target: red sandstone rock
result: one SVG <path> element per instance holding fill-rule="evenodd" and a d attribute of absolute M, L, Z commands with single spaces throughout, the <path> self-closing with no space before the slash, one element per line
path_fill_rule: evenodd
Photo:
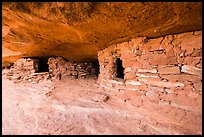
<path fill-rule="evenodd" d="M 158 73 L 161 74 L 180 74 L 180 70 L 178 66 L 169 67 L 163 66 L 162 67 L 158 67 Z"/>
<path fill-rule="evenodd" d="M 194 91 L 190 92 L 188 96 L 192 98 L 198 98 L 200 96 L 198 92 L 192 92 Z"/>
<path fill-rule="evenodd" d="M 152 65 L 174 65 L 178 64 L 177 59 L 176 57 L 170 57 L 170 58 L 167 56 L 163 54 L 155 54 L 155 56 L 153 56 L 153 57 L 149 59 L 149 63 Z"/>
<path fill-rule="evenodd" d="M 169 75 L 160 75 L 161 77 L 168 80 L 168 81 L 175 82 L 182 82 L 193 81 L 191 82 L 196 83 L 201 82 L 202 78 L 200 76 L 196 76 L 187 74 L 177 74 L 175 75 L 171 74 Z"/>
<path fill-rule="evenodd" d="M 185 105 L 191 107 L 195 107 L 196 110 L 197 102 L 195 100 L 195 98 L 190 98 L 190 97 L 185 95 L 179 94 L 176 99 L 176 103 L 183 105 Z"/>
<path fill-rule="evenodd" d="M 167 45 L 171 44 L 172 40 L 173 42 L 174 36 L 175 35 L 169 35 L 165 36 L 161 43 L 162 44 Z"/>
<path fill-rule="evenodd" d="M 133 85 L 140 86 L 141 84 L 141 83 L 137 81 L 133 81 L 132 79 L 132 81 L 126 80 L 126 85 Z"/>
<path fill-rule="evenodd" d="M 201 57 L 192 57 L 189 56 L 185 57 L 183 64 L 188 65 L 195 66 L 201 61 Z"/>
<path fill-rule="evenodd" d="M 173 49 L 175 55 L 179 56 L 180 55 L 182 51 L 181 52 L 181 47 L 179 46 L 174 46 Z"/>
<path fill-rule="evenodd" d="M 123 98 L 124 102 L 129 103 L 134 106 L 137 107 L 141 107 L 143 105 L 143 101 L 141 97 L 141 93 L 136 91 L 128 90 L 127 90 L 122 97 L 122 100 Z"/>
<path fill-rule="evenodd" d="M 129 42 L 129 46 L 134 49 L 138 49 L 142 47 L 141 46 L 144 42 L 148 40 L 146 37 L 140 37 L 133 39 L 130 41 Z"/>
<path fill-rule="evenodd" d="M 200 35 L 195 38 L 192 34 L 192 36 L 187 36 L 182 38 L 176 39 L 176 40 L 180 42 L 181 50 L 186 51 L 186 55 L 190 55 L 193 51 L 194 48 L 198 48 L 202 47 L 201 44 L 202 46 L 202 42 L 201 38 L 202 39 Z M 175 45 L 174 41 L 173 42 Z M 197 39 L 199 40 L 196 40 Z"/>
<path fill-rule="evenodd" d="M 133 70 L 133 68 L 129 68 L 131 67 L 127 68 L 129 67 L 125 68 L 124 70 L 124 73 L 132 72 Z"/>
<path fill-rule="evenodd" d="M 202 48 L 200 49 L 194 49 L 193 53 L 189 56 L 197 57 L 201 57 L 202 55 Z"/>
<path fill-rule="evenodd" d="M 173 87 L 182 87 L 185 85 L 183 83 L 177 82 L 165 82 L 158 80 L 160 79 L 156 80 L 158 79 L 144 78 L 138 78 L 139 81 L 143 81 L 144 83 L 149 84 L 154 86 L 165 87 L 170 87 L 168 88 Z"/>
<path fill-rule="evenodd" d="M 185 65 L 181 67 L 181 72 L 182 72 L 194 75 L 201 76 L 202 74 L 202 69 L 192 66 L 188 65 Z"/>
<path fill-rule="evenodd" d="M 193 83 L 193 85 L 195 88 L 195 90 L 200 91 L 198 90 L 202 90 L 202 83 L 200 82 L 196 83 Z"/>
<path fill-rule="evenodd" d="M 101 94 L 96 94 L 94 95 L 92 100 L 95 102 L 106 102 L 108 100 L 108 96 Z"/>
<path fill-rule="evenodd" d="M 163 38 L 164 37 L 160 37 L 160 38 L 153 39 L 149 39 L 149 40 L 144 46 L 143 50 L 146 52 L 151 51 L 164 49 L 160 43 L 162 42 Z"/>
<path fill-rule="evenodd" d="M 195 36 L 200 35 L 202 35 L 202 31 L 195 31 L 194 34 Z"/>
<path fill-rule="evenodd" d="M 156 102 L 158 102 L 159 98 L 159 92 L 155 90 L 148 89 L 148 90 L 145 94 L 147 98 L 151 101 Z"/>
<path fill-rule="evenodd" d="M 173 93 L 161 93 L 160 95 L 159 93 L 159 98 L 163 99 L 161 100 L 170 101 L 175 101 L 177 95 Z"/>
<path fill-rule="evenodd" d="M 130 59 L 132 60 L 127 59 L 123 61 L 123 65 L 125 68 L 129 67 L 133 67 L 134 65 L 134 68 L 138 68 L 142 66 L 142 63 L 138 62 L 136 59 Z"/>
<path fill-rule="evenodd" d="M 136 76 L 140 77 L 149 78 L 159 78 L 158 74 L 152 73 L 136 73 Z"/>
<path fill-rule="evenodd" d="M 124 75 L 124 79 L 127 80 L 132 80 L 136 78 L 136 74 L 135 76 L 134 73 L 127 73 Z"/>
<path fill-rule="evenodd" d="M 143 101 L 141 97 L 139 96 L 134 96 L 134 98 L 133 96 L 131 100 L 130 98 L 130 104 L 131 104 L 136 107 L 141 107 L 143 105 Z"/>
<path fill-rule="evenodd" d="M 157 70 L 155 69 L 138 69 L 137 72 L 142 72 L 153 73 L 157 73 Z"/>
<path fill-rule="evenodd" d="M 195 66 L 202 69 L 202 58 L 201 61 Z"/>

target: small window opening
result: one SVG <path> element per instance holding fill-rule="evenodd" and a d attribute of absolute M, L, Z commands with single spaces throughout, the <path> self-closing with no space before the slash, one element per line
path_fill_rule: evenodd
<path fill-rule="evenodd" d="M 38 58 L 39 62 L 38 63 L 38 72 L 49 72 L 48 58 Z"/>
<path fill-rule="evenodd" d="M 116 74 L 117 72 L 116 77 L 119 78 L 124 79 L 124 67 L 122 65 L 122 60 L 119 58 L 117 58 L 116 61 Z"/>

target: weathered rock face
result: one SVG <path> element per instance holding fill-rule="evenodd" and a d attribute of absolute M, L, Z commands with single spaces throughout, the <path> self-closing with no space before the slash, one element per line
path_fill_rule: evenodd
<path fill-rule="evenodd" d="M 178 33 L 197 30 L 201 30 L 202 24 L 202 3 L 200 2 L 151 2 L 125 2 L 103 3 L 99 2 L 95 3 L 71 3 L 73 2 L 65 3 L 58 2 L 60 3 L 32 2 L 22 3 L 20 2 L 16 3 L 4 2 L 2 8 L 2 22 L 3 66 L 5 66 L 21 57 L 40 56 L 62 56 L 67 59 L 75 61 L 91 61 L 96 60 L 98 51 L 103 49 L 107 46 L 123 42 L 137 37 L 146 36 L 150 38 L 164 36 L 170 34 Z"/>

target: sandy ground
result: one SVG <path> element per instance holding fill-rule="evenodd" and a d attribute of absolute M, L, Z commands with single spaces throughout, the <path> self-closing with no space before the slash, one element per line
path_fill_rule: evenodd
<path fill-rule="evenodd" d="M 58 81 L 50 81 L 50 80 L 34 84 L 32 83 L 15 83 L 3 77 L 2 78 L 2 129 L 3 134 L 78 134 L 111 134 L 109 135 L 116 134 L 188 134 L 188 131 L 177 123 L 175 123 L 167 118 L 160 116 L 159 113 L 153 112 L 146 110 L 141 107 L 136 107 L 121 97 L 125 94 L 122 92 L 105 90 L 96 83 L 96 79 L 69 79 Z M 94 98 L 104 97 L 102 96 L 105 95 L 109 97 L 107 101 L 94 101 Z"/>

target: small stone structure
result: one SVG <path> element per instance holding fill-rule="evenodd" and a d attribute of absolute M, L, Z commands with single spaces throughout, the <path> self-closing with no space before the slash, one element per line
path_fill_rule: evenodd
<path fill-rule="evenodd" d="M 78 78 L 85 78 L 89 76 L 97 76 L 98 70 L 97 66 L 90 62 L 89 63 L 85 62 L 77 62 L 66 61 L 64 58 L 60 57 L 55 57 L 57 58 L 52 57 L 48 59 L 49 71 L 52 76 L 58 79 L 69 77 Z"/>
<path fill-rule="evenodd" d="M 33 73 L 38 71 L 38 60 L 36 59 L 27 58 L 27 59 L 22 58 L 22 59 L 17 60 L 13 65 L 11 68 L 15 71 L 19 71 L 17 72 L 21 71 L 24 71 Z"/>
<path fill-rule="evenodd" d="M 36 83 L 40 81 L 40 80 L 55 79 L 61 80 L 62 78 L 66 78 L 70 77 L 75 78 L 85 78 L 89 76 L 97 76 L 98 71 L 97 67 L 99 66 L 95 66 L 93 63 L 89 63 L 83 62 L 77 63 L 65 60 L 64 58 L 60 57 L 50 57 L 48 60 L 47 64 L 49 65 L 49 69 L 48 72 L 39 72 L 40 68 L 39 67 L 39 59 L 35 58 L 22 58 L 16 61 L 7 72 L 3 73 L 3 75 L 6 74 L 6 76 L 10 79 L 14 80 L 14 82 L 21 82 L 22 80 L 26 80 L 29 82 Z M 46 63 L 45 66 L 46 68 Z"/>
<path fill-rule="evenodd" d="M 115 91 L 119 90 L 132 93 L 132 98 L 136 98 L 135 105 L 138 106 L 148 107 L 154 111 L 160 111 L 167 116 L 167 112 L 171 117 L 178 120 L 185 119 L 192 119 L 188 122 L 193 122 L 201 124 L 202 106 L 202 31 L 198 31 L 194 32 L 189 32 L 181 34 L 173 35 L 152 39 L 148 39 L 145 37 L 140 37 L 124 43 L 109 46 L 105 49 L 99 52 L 98 51 L 98 56 L 100 68 L 100 73 L 98 79 L 98 83 L 105 88 Z M 116 60 L 121 60 L 123 69 L 121 69 L 124 76 L 121 78 L 117 77 L 118 73 L 117 71 L 118 65 Z"/>
<path fill-rule="evenodd" d="M 14 62 L 13 66 L 10 67 L 10 69 L 6 71 L 3 75 L 5 74 L 6 75 L 8 79 L 12 80 L 16 83 L 18 83 L 22 81 L 26 81 L 34 83 L 40 82 L 38 81 L 42 80 L 46 80 L 50 78 L 50 76 L 48 72 L 38 73 L 38 64 L 39 60 L 38 59 L 30 58 L 22 58 Z"/>

